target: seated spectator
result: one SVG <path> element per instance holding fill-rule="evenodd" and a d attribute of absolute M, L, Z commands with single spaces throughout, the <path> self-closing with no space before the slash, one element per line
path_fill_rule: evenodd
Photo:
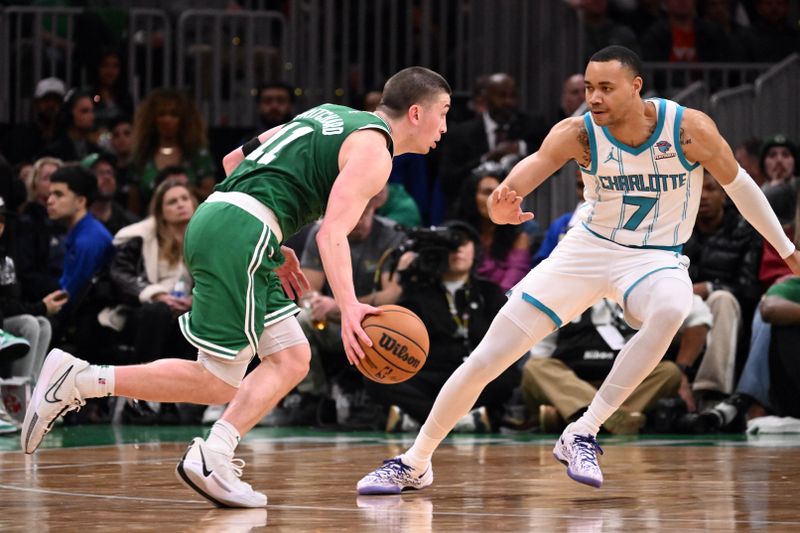
<path fill-rule="evenodd" d="M 120 229 L 137 221 L 136 217 L 115 201 L 117 189 L 117 183 L 115 174 L 114 157 L 106 152 L 100 152 L 88 156 L 81 161 L 81 165 L 90 170 L 96 176 L 98 189 L 97 196 L 90 209 L 92 215 L 104 225 L 112 235 L 116 234 Z"/>
<path fill-rule="evenodd" d="M 694 293 L 699 296 L 708 304 L 713 316 L 713 326 L 707 339 L 702 368 L 693 381 L 693 388 L 696 393 L 730 394 L 733 390 L 736 354 L 743 318 L 749 323 L 752 312 L 761 294 L 758 278 L 762 240 L 749 224 L 745 222 L 733 206 L 725 207 L 726 197 L 724 190 L 710 174 L 705 172 L 698 214 L 693 234 L 684 246 L 684 253 L 690 260 L 689 275 L 694 285 Z M 692 364 L 686 360 L 678 363 Z"/>
<path fill-rule="evenodd" d="M 11 164 L 34 162 L 35 157 L 57 138 L 57 121 L 63 104 L 63 100 L 66 90 L 63 81 L 57 78 L 44 78 L 37 83 L 33 97 L 33 120 L 29 123 L 20 124 L 8 132 L 3 140 L 1 153 L 5 154 Z"/>
<path fill-rule="evenodd" d="M 59 282 L 62 272 L 65 250 L 65 230 L 63 226 L 48 217 L 47 203 L 50 192 L 50 178 L 63 164 L 59 159 L 46 157 L 38 160 L 34 165 L 29 201 L 23 208 L 18 229 L 18 278 L 22 287 L 23 299 L 29 301 L 38 300 L 61 288 Z"/>
<path fill-rule="evenodd" d="M 16 377 L 26 377 L 34 381 L 39 374 L 50 344 L 52 333 L 50 322 L 45 317 L 55 315 L 67 301 L 67 295 L 64 291 L 56 290 L 37 301 L 27 302 L 22 299 L 21 289 L 17 281 L 15 263 L 11 257 L 0 251 L 0 316 L 3 330 L 13 335 L 27 340 L 30 348 L 25 356 L 14 361 L 10 368 L 10 375 Z M 5 219 L 9 214 L 0 196 L 0 236 L 5 231 Z"/>
<path fill-rule="evenodd" d="M 90 80 L 94 96 L 96 125 L 103 130 L 111 131 L 111 123 L 116 117 L 124 115 L 130 116 L 133 112 L 133 101 L 127 90 L 122 54 L 114 48 L 106 47 L 99 51 L 96 64 L 90 72 Z"/>
<path fill-rule="evenodd" d="M 365 380 L 366 388 L 370 398 L 389 409 L 386 430 L 390 432 L 414 430 L 426 419 L 441 388 L 449 377 L 463 362 L 486 333 L 492 320 L 506 300 L 498 286 L 475 275 L 476 258 L 480 253 L 480 238 L 472 227 L 458 220 L 444 224 L 460 237 L 461 243 L 458 249 L 442 256 L 441 274 L 422 272 L 413 263 L 402 273 L 402 294 L 397 303 L 416 313 L 426 325 L 430 339 L 429 353 L 425 364 L 416 375 L 404 382 L 388 386 Z M 499 426 L 503 416 L 503 407 L 520 380 L 518 368 L 513 365 L 484 388 L 471 412 L 459 421 L 453 430 L 471 432 L 488 432 Z M 410 271 L 419 274 L 412 277 Z"/>
<path fill-rule="evenodd" d="M 795 143 L 782 134 L 778 134 L 765 141 L 761 148 L 760 165 L 766 177 L 766 183 L 762 188 L 771 206 L 782 223 L 790 223 L 794 217 L 798 187 L 797 164 L 799 152 Z"/>
<path fill-rule="evenodd" d="M 404 186 L 398 183 L 388 183 L 381 194 L 385 196 L 385 200 L 377 212 L 381 216 L 393 221 L 407 228 L 421 225 L 422 221 L 420 210 L 415 200 L 407 191 Z"/>
<path fill-rule="evenodd" d="M 486 164 L 477 168 L 471 178 L 465 182 L 458 200 L 455 213 L 459 220 L 465 221 L 479 231 L 481 248 L 484 252 L 477 269 L 477 274 L 495 283 L 504 291 L 508 290 L 525 276 L 530 269 L 531 258 L 530 239 L 524 225 L 517 226 L 509 225 L 496 225 L 490 220 L 487 207 L 487 199 L 505 177 L 505 172 L 497 164 Z"/>
<path fill-rule="evenodd" d="M 726 40 L 729 46 L 728 52 L 732 60 L 741 61 L 747 61 L 751 53 L 748 46 L 748 38 L 747 29 L 740 25 L 735 18 L 735 4 L 739 3 L 735 0 L 706 0 L 702 3 L 703 11 L 703 17 L 708 21 L 715 24 L 720 27 L 726 36 Z M 740 83 L 744 83 L 743 79 Z"/>
<path fill-rule="evenodd" d="M 585 100 L 585 91 L 584 76 L 579 72 L 568 77 L 563 83 L 559 107 L 557 111 L 556 119 L 559 121 L 572 116 L 583 104 Z"/>
<path fill-rule="evenodd" d="M 62 310 L 60 317 L 67 311 L 74 313 L 86 294 L 91 278 L 108 264 L 113 251 L 112 238 L 107 229 L 90 213 L 89 209 L 97 194 L 97 180 L 91 172 L 79 165 L 67 165 L 57 170 L 50 178 L 51 183 L 47 206 L 48 216 L 66 227 L 68 231 L 65 243 L 65 254 L 61 277 L 59 281 L 61 289 L 68 294 L 70 301 Z"/>
<path fill-rule="evenodd" d="M 546 132 L 546 123 L 537 117 L 532 117 L 520 111 L 515 78 L 503 73 L 497 73 L 490 76 L 486 83 L 485 93 L 486 111 L 472 120 L 452 126 L 447 135 L 443 138 L 441 159 L 442 175 L 442 190 L 446 198 L 456 198 L 464 181 L 478 165 L 486 161 L 499 162 L 507 157 L 517 160 L 537 150 Z"/>
<path fill-rule="evenodd" d="M 310 283 L 310 293 L 303 299 L 304 309 L 298 317 L 311 346 L 312 359 L 309 377 L 299 388 L 302 392 L 317 396 L 331 393 L 334 385 L 339 381 L 352 388 L 353 369 L 347 364 L 340 332 L 340 312 L 327 283 L 316 241 L 319 223 L 309 231 L 301 259 L 301 266 Z M 352 262 L 355 293 L 359 300 L 374 306 L 395 303 L 400 291 L 399 285 L 390 279 L 388 268 L 380 276 L 377 288 L 375 277 L 382 256 L 401 242 L 404 235 L 394 229 L 396 223 L 374 214 L 384 199 L 384 195 L 379 195 L 371 199 L 357 224 L 348 236 Z"/>
<path fill-rule="evenodd" d="M 630 28 L 616 22 L 609 17 L 608 10 L 608 0 L 582 0 L 578 8 L 583 15 L 584 49 L 583 63 L 588 63 L 592 55 L 606 46 L 617 45 L 626 47 L 639 54 L 640 50 L 636 36 Z"/>
<path fill-rule="evenodd" d="M 295 91 L 293 87 L 287 84 L 280 82 L 270 82 L 262 85 L 258 88 L 256 98 L 258 117 L 258 125 L 256 130 L 252 136 L 256 136 L 272 128 L 289 122 L 294 116 Z"/>
<path fill-rule="evenodd" d="M 760 165 L 760 153 L 762 142 L 756 138 L 745 139 L 736 149 L 735 154 L 737 161 L 753 179 L 760 188 L 766 183 L 766 178 Z"/>
<path fill-rule="evenodd" d="M 115 158 L 115 174 L 117 179 L 118 189 L 116 199 L 132 213 L 137 213 L 141 211 L 138 187 L 133 182 L 134 177 L 132 173 L 133 139 L 132 135 L 133 129 L 130 116 L 122 115 L 114 117 L 108 124 L 110 135 L 110 149 Z"/>
<path fill-rule="evenodd" d="M 579 169 L 576 174 L 575 191 L 576 192 L 577 206 L 575 210 L 564 214 L 560 216 L 550 224 L 543 240 L 533 258 L 533 267 L 548 257 L 570 229 L 580 220 L 578 216 L 579 212 L 583 205 L 588 205 L 584 201 L 584 190 L 585 186 L 582 173 Z"/>
<path fill-rule="evenodd" d="M 540 430 L 550 433 L 558 433 L 569 423 L 580 417 L 588 407 L 597 392 L 597 387 L 611 370 L 615 359 L 627 339 L 635 333 L 625 324 L 620 306 L 604 298 L 573 321 L 546 337 L 532 349 L 532 355 L 524 365 L 522 380 L 523 397 L 532 413 L 538 414 Z M 658 399 L 676 395 L 680 384 L 680 371 L 674 363 L 662 360 L 623 404 L 604 424 L 604 428 L 612 434 L 637 434 L 646 421 L 645 414 Z"/>
<path fill-rule="evenodd" d="M 190 180 L 187 169 L 182 166 L 177 165 L 175 166 L 170 166 L 163 169 L 158 173 L 155 179 L 155 186 L 157 187 L 167 180 L 175 181 L 190 188 Z"/>
<path fill-rule="evenodd" d="M 760 62 L 778 62 L 793 53 L 800 52 L 800 30 L 792 24 L 791 15 L 791 6 L 789 0 L 756 0 L 755 5 L 756 17 L 747 34 L 746 45 L 750 54 L 746 60 Z"/>
<path fill-rule="evenodd" d="M 136 113 L 133 134 L 134 138 L 133 149 L 134 171 L 137 177 L 136 182 L 141 193 L 143 207 L 148 202 L 155 188 L 155 180 L 158 172 L 169 166 L 181 165 L 186 168 L 194 191 L 199 201 L 203 201 L 211 192 L 215 183 L 215 167 L 207 147 L 206 126 L 194 102 L 183 92 L 170 89 L 156 89 L 150 93 L 140 105 Z"/>
<path fill-rule="evenodd" d="M 89 91 L 72 89 L 67 95 L 59 117 L 57 136 L 53 143 L 47 146 L 41 154 L 58 158 L 66 162 L 73 162 L 78 161 L 90 154 L 100 150 L 91 138 L 95 127 L 93 94 Z"/>
<path fill-rule="evenodd" d="M 183 259 L 183 240 L 187 225 L 197 206 L 196 199 L 186 185 L 172 180 L 167 180 L 156 188 L 151 204 L 149 218 L 121 229 L 114 237 L 115 254 L 110 267 L 110 277 L 122 306 L 105 310 L 100 322 L 122 331 L 124 337 L 132 339 L 135 359 L 124 364 L 139 363 L 166 356 L 190 358 L 196 350 L 184 340 L 178 326 L 178 317 L 190 309 L 192 282 Z"/>

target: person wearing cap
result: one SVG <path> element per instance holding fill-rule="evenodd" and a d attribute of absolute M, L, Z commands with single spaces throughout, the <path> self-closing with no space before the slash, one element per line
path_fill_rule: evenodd
<path fill-rule="evenodd" d="M 777 134 L 765 141 L 761 150 L 760 165 L 766 176 L 766 183 L 763 188 L 766 197 L 781 222 L 785 224 L 790 223 L 794 217 L 798 184 L 797 171 L 798 149 L 796 144 L 782 134 Z"/>
<path fill-rule="evenodd" d="M 66 165 L 55 172 L 51 177 L 51 183 L 47 206 L 48 216 L 67 227 L 66 250 L 60 285 L 71 299 L 70 308 L 78 304 L 91 278 L 109 262 L 113 250 L 111 233 L 88 211 L 97 194 L 97 180 L 90 171 L 80 165 Z"/>
<path fill-rule="evenodd" d="M 113 236 L 121 229 L 138 221 L 138 219 L 115 200 L 117 189 L 117 184 L 115 172 L 115 157 L 107 152 L 98 152 L 89 155 L 81 161 L 81 165 L 91 171 L 97 179 L 97 195 L 89 210 L 93 216 L 103 224 Z"/>
<path fill-rule="evenodd" d="M 61 110 L 65 93 L 65 85 L 59 78 L 43 78 L 37 83 L 34 93 L 32 122 L 18 124 L 8 132 L 2 143 L 2 151 L 12 165 L 24 162 L 32 162 L 43 149 L 55 140 L 57 133 L 57 119 Z"/>
<path fill-rule="evenodd" d="M 462 221 L 453 220 L 444 223 L 443 228 L 449 228 L 460 240 L 458 247 L 447 255 L 439 279 L 428 280 L 426 276 L 401 276 L 402 293 L 396 302 L 417 314 L 427 327 L 430 339 L 430 348 L 426 362 L 416 375 L 404 382 L 388 386 L 365 380 L 365 387 L 371 399 L 388 408 L 386 432 L 415 431 L 429 414 L 438 393 L 444 383 L 470 353 L 487 331 L 491 321 L 505 302 L 505 298 L 499 286 L 476 275 L 481 253 L 480 237 L 473 227 Z M 521 378 L 516 366 L 512 366 L 487 385 L 473 409 L 456 424 L 455 431 L 488 432 L 498 425 L 502 417 L 503 407 Z M 397 270 L 407 270 L 406 262 L 402 257 Z"/>
<path fill-rule="evenodd" d="M 92 134 L 95 129 L 95 123 L 93 94 L 87 90 L 74 89 L 69 92 L 65 98 L 64 106 L 59 114 L 57 134 L 55 141 L 44 149 L 42 155 L 56 157 L 66 162 L 79 161 L 84 157 L 101 149 L 92 140 Z"/>

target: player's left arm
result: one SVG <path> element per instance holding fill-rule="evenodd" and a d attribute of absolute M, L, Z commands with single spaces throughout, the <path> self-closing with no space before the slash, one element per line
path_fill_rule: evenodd
<path fill-rule="evenodd" d="M 243 145 L 229 152 L 223 159 L 223 166 L 226 176 L 230 174 L 244 159 L 248 155 L 252 152 L 281 129 L 281 125 L 261 133 Z"/>
<path fill-rule="evenodd" d="M 795 274 L 800 276 L 800 254 L 785 234 L 774 212 L 760 188 L 744 169 L 739 166 L 730 147 L 719 132 L 713 120 L 700 111 L 686 109 L 681 125 L 679 142 L 688 160 L 700 163 L 717 180 L 745 218 L 776 250 Z"/>

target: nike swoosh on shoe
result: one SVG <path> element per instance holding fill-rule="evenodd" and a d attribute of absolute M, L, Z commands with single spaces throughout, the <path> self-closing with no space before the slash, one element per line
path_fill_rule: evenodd
<path fill-rule="evenodd" d="M 201 464 L 204 477 L 209 477 L 213 472 L 213 470 L 207 470 L 205 458 L 201 447 L 198 447 L 201 457 Z"/>
<path fill-rule="evenodd" d="M 56 394 L 60 389 L 61 386 L 68 376 L 72 370 L 74 366 L 72 364 L 64 373 L 46 392 L 44 396 L 44 400 L 49 403 L 58 403 L 63 401 L 57 397 Z"/>

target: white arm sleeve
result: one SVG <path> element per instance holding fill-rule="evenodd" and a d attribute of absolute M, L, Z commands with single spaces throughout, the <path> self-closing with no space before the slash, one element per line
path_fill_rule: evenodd
<path fill-rule="evenodd" d="M 763 193 L 746 171 L 740 167 L 736 178 L 730 183 L 722 187 L 747 221 L 774 247 L 781 257 L 785 259 L 795 251 L 795 247 L 791 240 L 786 236 L 774 212 Z"/>

